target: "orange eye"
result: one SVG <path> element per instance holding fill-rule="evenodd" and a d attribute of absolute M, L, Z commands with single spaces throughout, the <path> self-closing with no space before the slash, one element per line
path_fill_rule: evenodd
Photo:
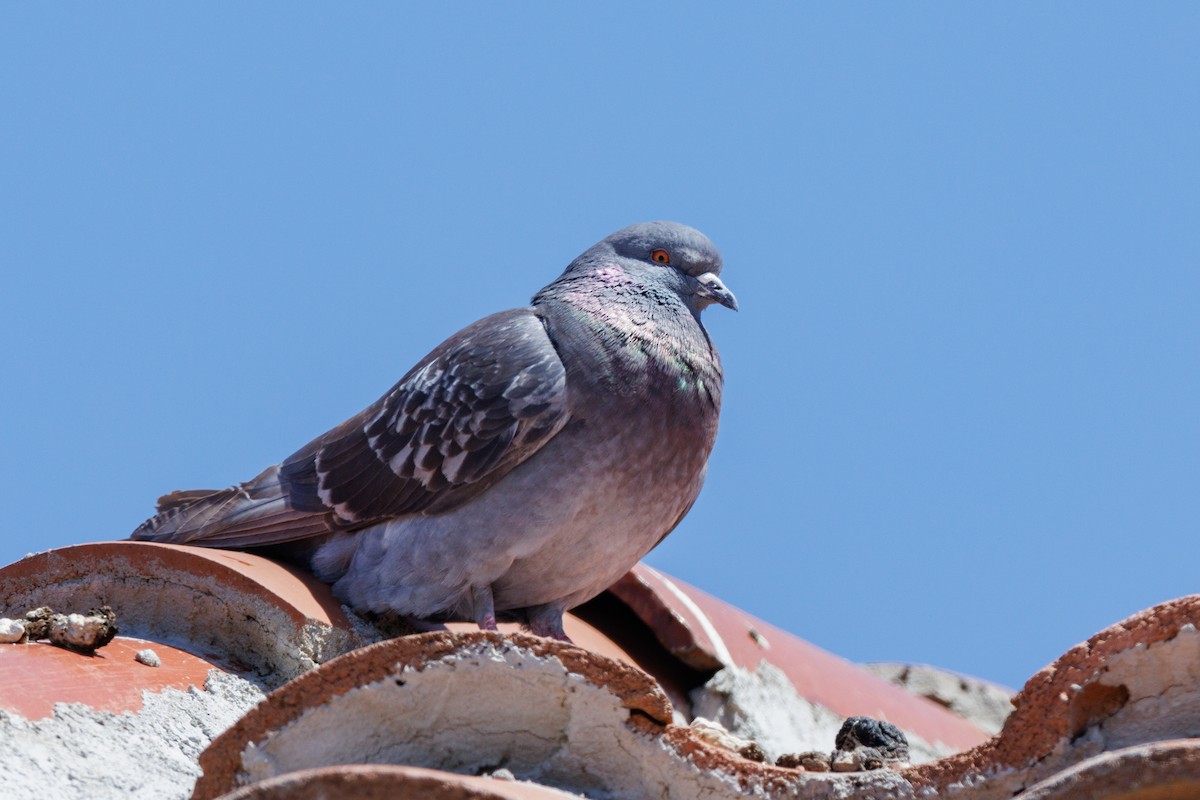
<path fill-rule="evenodd" d="M 651 257 L 655 262 L 663 264 L 670 264 L 670 255 L 666 250 L 660 249 L 656 249 L 651 253 Z"/>

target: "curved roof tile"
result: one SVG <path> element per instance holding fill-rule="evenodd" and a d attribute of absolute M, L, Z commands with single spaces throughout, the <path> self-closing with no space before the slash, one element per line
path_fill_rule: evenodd
<path fill-rule="evenodd" d="M 1013 700 L 1015 709 L 997 737 L 971 750 L 913 768 L 905 773 L 915 786 L 932 789 L 950 796 L 985 774 L 996 791 L 1018 792 L 1099 753 L 1181 737 L 1200 737 L 1200 595 L 1191 595 L 1152 607 L 1106 629 L 1073 648 L 1033 676 Z"/>
<path fill-rule="evenodd" d="M 342 800 L 394 800 L 401 797 L 418 797 L 424 800 L 578 800 L 578 796 L 533 783 L 485 777 L 468 776 L 436 770 L 388 765 L 342 765 L 296 772 L 256 783 L 222 796 L 220 800 L 327 800 L 333 796 Z"/>
<path fill-rule="evenodd" d="M 120 631 L 150 640 L 175 644 L 241 671 L 248 666 L 270 685 L 276 685 L 363 642 L 326 586 L 302 571 L 247 553 L 143 542 L 120 541 L 77 545 L 35 554 L 0 569 L 0 613 L 13 617 L 44 604 L 62 611 L 82 611 L 105 603 L 116 610 Z"/>

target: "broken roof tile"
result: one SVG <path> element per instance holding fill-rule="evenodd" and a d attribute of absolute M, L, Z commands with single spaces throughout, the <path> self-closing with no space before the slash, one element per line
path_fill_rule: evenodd
<path fill-rule="evenodd" d="M 694 666 L 733 665 L 754 671 L 764 659 L 784 672 L 800 696 L 843 717 L 868 716 L 887 720 L 933 744 L 939 744 L 951 751 L 969 748 L 989 739 L 988 734 L 973 723 L 938 704 L 893 685 L 865 669 L 759 619 L 680 580 L 669 577 L 641 563 L 609 589 L 649 624 L 665 647 Z"/>

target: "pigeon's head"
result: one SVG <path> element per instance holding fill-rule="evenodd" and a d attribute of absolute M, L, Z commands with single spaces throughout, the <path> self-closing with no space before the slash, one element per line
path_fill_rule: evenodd
<path fill-rule="evenodd" d="M 718 277 L 722 269 L 722 259 L 714 244 L 703 234 L 691 227 L 676 222 L 658 221 L 632 225 L 617 231 L 599 242 L 579 257 L 568 270 L 614 262 L 626 271 L 649 283 L 664 285 L 677 292 L 695 313 L 715 302 L 736 311 L 738 307 L 736 299 Z"/>

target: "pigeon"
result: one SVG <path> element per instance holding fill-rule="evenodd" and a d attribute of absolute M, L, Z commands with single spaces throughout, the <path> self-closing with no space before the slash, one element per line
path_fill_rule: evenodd
<path fill-rule="evenodd" d="M 456 333 L 427 355 L 374 404 L 248 481 L 222 490 L 177 491 L 158 499 L 157 513 L 134 531 L 131 539 L 280 553 L 308 568 L 354 610 L 371 614 L 395 614 L 416 622 L 473 621 L 482 629 L 495 630 L 499 618 L 519 621 L 535 634 L 566 640 L 562 614 L 607 589 L 679 524 L 699 495 L 717 432 L 723 384 L 723 365 L 699 315 L 714 303 L 737 311 L 736 297 L 719 279 L 723 261 L 710 239 L 691 227 L 671 221 L 627 226 L 587 249 L 524 307 L 492 314 Z"/>

